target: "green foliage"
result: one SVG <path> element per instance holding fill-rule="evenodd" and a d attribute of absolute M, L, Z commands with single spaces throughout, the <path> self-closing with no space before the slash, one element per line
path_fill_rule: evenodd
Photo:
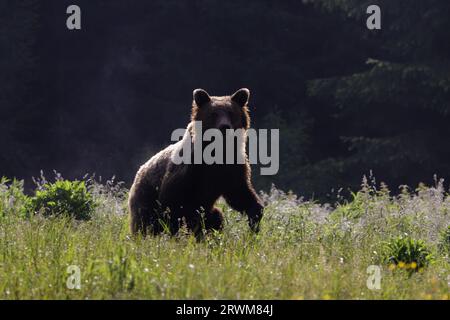
<path fill-rule="evenodd" d="M 376 182 L 373 176 L 366 177 L 365 175 L 362 180 L 360 191 L 354 192 L 350 191 L 351 200 L 349 201 L 344 198 L 343 202 L 337 203 L 336 207 L 331 216 L 335 219 L 358 219 L 364 216 L 368 212 L 374 210 L 375 203 L 383 203 L 383 206 L 387 209 L 397 206 L 391 201 L 389 188 L 382 182 L 380 188 L 377 188 Z"/>
<path fill-rule="evenodd" d="M 269 194 L 261 194 L 267 205 L 259 234 L 250 233 L 245 216 L 230 209 L 223 201 L 218 204 L 224 211 L 226 222 L 223 232 L 209 233 L 199 242 L 185 229 L 173 238 L 166 235 L 132 238 L 129 233 L 128 217 L 122 202 L 127 190 L 116 183 L 99 184 L 90 180 L 89 189 L 98 205 L 91 220 L 74 223 L 68 215 L 57 219 L 49 219 L 37 214 L 25 219 L 13 213 L 0 220 L 0 299 L 326 299 L 449 299 L 446 275 L 450 273 L 447 254 L 437 253 L 434 262 L 415 277 L 405 277 L 405 272 L 382 272 L 382 290 L 367 289 L 367 267 L 380 262 L 382 242 L 399 233 L 399 228 L 406 230 L 412 239 L 425 239 L 430 246 L 438 245 L 441 234 L 448 224 L 449 195 L 440 192 L 438 197 L 429 196 L 437 193 L 435 188 L 421 187 L 420 195 L 404 189 L 403 197 L 390 197 L 364 182 L 362 190 L 356 192 L 358 206 L 362 213 L 349 220 L 345 215 L 335 214 L 332 207 L 298 199 L 295 195 L 273 188 Z M 393 242 L 390 257 L 397 257 L 396 269 L 410 267 L 421 260 L 428 261 L 428 251 L 422 241 L 400 240 Z M 81 289 L 73 290 L 67 289 L 68 266 L 78 266 L 81 272 Z M 6 189 L 0 188 L 1 198 Z"/>
<path fill-rule="evenodd" d="M 450 255 L 450 224 L 442 233 L 440 247 L 442 251 Z"/>
<path fill-rule="evenodd" d="M 404 237 L 400 236 L 392 239 L 385 244 L 384 260 L 387 263 L 393 264 L 401 268 L 405 268 L 409 271 L 417 271 L 429 265 L 434 259 L 432 254 L 423 240 L 416 240 L 408 236 Z"/>
<path fill-rule="evenodd" d="M 26 208 L 25 208 L 28 198 L 23 191 L 23 181 L 19 181 L 15 179 L 12 181 L 4 177 L 0 179 L 0 217 L 15 215 L 23 217 L 26 213 Z"/>
<path fill-rule="evenodd" d="M 34 213 L 41 213 L 45 216 L 69 216 L 79 220 L 89 220 L 91 217 L 95 207 L 92 195 L 88 191 L 84 181 L 79 181 L 57 180 L 57 182 L 44 184 L 39 190 L 36 190 L 35 196 L 30 199 L 27 209 Z"/>
<path fill-rule="evenodd" d="M 361 217 L 364 213 L 366 209 L 364 198 L 364 196 L 361 192 L 353 193 L 352 191 L 351 195 L 353 199 L 349 202 L 345 201 L 345 204 L 339 204 L 336 209 L 333 213 L 333 215 L 338 217 L 343 218 L 355 219 Z"/>

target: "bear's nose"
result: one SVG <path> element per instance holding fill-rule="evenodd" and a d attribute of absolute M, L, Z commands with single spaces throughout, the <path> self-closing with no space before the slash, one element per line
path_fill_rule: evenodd
<path fill-rule="evenodd" d="M 227 124 L 223 124 L 219 126 L 219 130 L 223 132 L 224 132 L 228 129 L 231 129 L 231 126 Z"/>

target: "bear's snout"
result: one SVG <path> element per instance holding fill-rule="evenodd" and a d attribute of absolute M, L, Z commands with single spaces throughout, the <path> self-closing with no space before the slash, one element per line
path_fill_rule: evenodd
<path fill-rule="evenodd" d="M 228 124 L 223 124 L 221 125 L 220 125 L 218 129 L 223 132 L 224 132 L 228 129 L 231 129 L 231 126 Z"/>
<path fill-rule="evenodd" d="M 223 116 L 219 118 L 217 122 L 216 128 L 225 133 L 227 129 L 232 129 L 232 125 L 230 120 L 228 117 L 224 116 Z"/>

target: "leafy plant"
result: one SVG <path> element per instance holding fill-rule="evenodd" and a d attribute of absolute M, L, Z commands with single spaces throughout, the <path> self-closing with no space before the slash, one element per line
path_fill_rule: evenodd
<path fill-rule="evenodd" d="M 81 181 L 58 180 L 54 183 L 47 183 L 42 186 L 41 189 L 37 190 L 35 196 L 31 198 L 28 204 L 28 210 L 35 213 L 37 212 L 41 213 L 45 216 L 55 216 L 66 215 L 74 218 L 78 220 L 89 220 L 91 217 L 95 207 L 95 204 L 92 196 L 88 191 L 84 182 L 85 181 Z"/>
<path fill-rule="evenodd" d="M 442 236 L 440 246 L 441 251 L 450 254 L 450 225 L 442 232 Z"/>
<path fill-rule="evenodd" d="M 410 271 L 417 271 L 429 265 L 429 263 L 433 261 L 433 256 L 423 240 L 416 240 L 410 237 L 398 237 L 392 239 L 385 244 L 385 262 L 391 264 L 395 269 L 396 267 Z"/>
<path fill-rule="evenodd" d="M 353 199 L 349 202 L 346 201 L 346 203 L 338 205 L 336 209 L 333 214 L 334 217 L 342 218 L 355 219 L 359 218 L 363 215 L 366 210 L 367 205 L 365 203 L 363 198 L 363 194 L 360 192 L 355 193 L 351 193 Z"/>
<path fill-rule="evenodd" d="M 7 215 L 16 214 L 23 217 L 26 213 L 25 205 L 28 201 L 28 197 L 24 194 L 23 189 L 23 181 L 15 180 L 10 180 L 4 177 L 0 179 L 0 217 L 7 216 Z"/>

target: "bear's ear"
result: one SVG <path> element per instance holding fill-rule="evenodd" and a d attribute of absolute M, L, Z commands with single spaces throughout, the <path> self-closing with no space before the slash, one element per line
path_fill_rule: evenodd
<path fill-rule="evenodd" d="M 205 104 L 211 101 L 211 99 L 209 95 L 205 90 L 201 89 L 197 89 L 193 91 L 193 98 L 195 103 L 198 107 L 202 107 Z"/>
<path fill-rule="evenodd" d="M 232 95 L 231 99 L 240 106 L 242 107 L 246 106 L 249 100 L 250 96 L 250 92 L 248 89 L 244 88 L 240 89 Z"/>

